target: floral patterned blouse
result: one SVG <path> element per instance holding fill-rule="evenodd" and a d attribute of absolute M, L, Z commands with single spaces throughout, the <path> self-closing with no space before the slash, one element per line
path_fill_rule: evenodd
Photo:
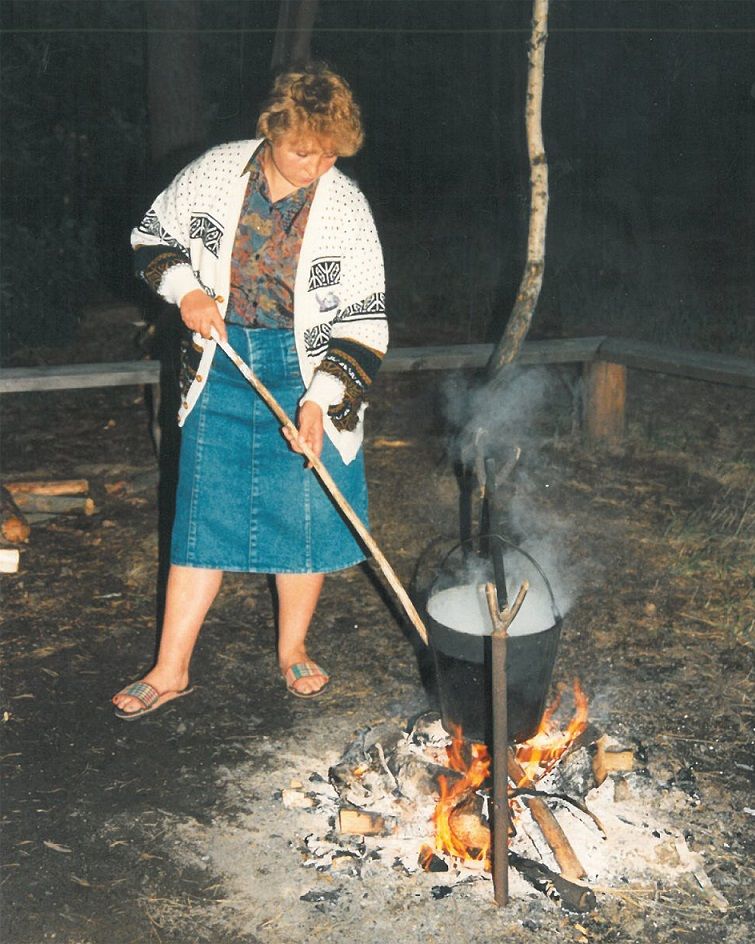
<path fill-rule="evenodd" d="M 267 182 L 260 159 L 263 152 L 261 147 L 251 158 L 244 172 L 249 171 L 249 179 L 233 248 L 231 264 L 231 287 L 226 321 L 252 328 L 293 328 L 294 284 L 302 240 L 317 182 L 298 190 L 275 202 L 271 201 Z"/>

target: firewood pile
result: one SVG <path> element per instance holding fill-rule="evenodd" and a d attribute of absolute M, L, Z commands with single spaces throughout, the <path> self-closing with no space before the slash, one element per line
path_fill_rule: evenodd
<path fill-rule="evenodd" d="M 28 543 L 32 526 L 59 516 L 74 515 L 91 516 L 97 511 L 87 479 L 73 479 L 69 480 L 19 481 L 6 482 L 0 486 L 0 572 L 13 573 L 18 571 L 20 556 L 18 545 Z"/>
<path fill-rule="evenodd" d="M 491 898 L 490 851 L 491 779 L 486 771 L 480 783 L 463 784 L 468 772 L 486 752 L 485 747 L 449 737 L 435 714 L 426 713 L 404 730 L 388 722 L 362 731 L 330 769 L 301 771 L 279 795 L 284 808 L 298 812 L 306 834 L 299 843 L 303 864 L 319 873 L 358 880 L 379 869 L 390 869 L 416 878 L 426 872 L 435 898 L 457 893 Z M 511 823 L 509 839 L 510 893 L 512 899 L 543 894 L 566 911 L 581 913 L 599 906 L 601 896 L 623 896 L 633 889 L 662 888 L 686 873 L 709 904 L 723 913 L 729 904 L 710 882 L 701 857 L 689 850 L 683 832 L 684 819 L 699 801 L 693 786 L 683 782 L 655 783 L 645 768 L 642 752 L 635 746 L 619 744 L 589 724 L 556 764 L 533 771 L 527 764 L 527 746 L 518 745 L 509 755 L 509 792 Z M 457 846 L 451 847 L 438 826 L 450 822 Z M 459 758 L 467 760 L 467 770 L 459 770 Z"/>

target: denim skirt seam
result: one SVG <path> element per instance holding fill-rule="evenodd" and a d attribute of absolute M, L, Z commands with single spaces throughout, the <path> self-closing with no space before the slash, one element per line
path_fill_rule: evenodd
<path fill-rule="evenodd" d="M 197 445 L 192 473 L 192 484 L 189 517 L 189 525 L 187 530 L 186 557 L 190 560 L 195 557 L 197 544 L 198 520 L 199 522 L 198 508 L 200 497 L 199 483 L 201 479 L 201 471 L 204 455 L 205 438 L 204 438 L 207 403 L 208 397 L 202 397 L 203 402 L 197 405 L 200 411 L 197 429 Z M 205 394 L 210 393 L 206 389 Z"/>

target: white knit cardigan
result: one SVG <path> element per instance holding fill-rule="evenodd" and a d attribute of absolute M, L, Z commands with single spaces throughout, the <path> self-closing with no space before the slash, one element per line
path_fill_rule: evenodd
<path fill-rule="evenodd" d="M 328 407 L 341 401 L 345 385 L 331 374 L 314 370 L 326 353 L 330 337 L 350 339 L 382 356 L 388 345 L 388 329 L 385 314 L 383 256 L 369 205 L 355 183 L 334 167 L 319 178 L 302 242 L 294 289 L 294 332 L 301 373 L 307 391 L 301 401 L 312 400 L 323 408 L 325 431 L 347 464 L 353 460 L 362 444 L 364 405 L 360 408 L 360 421 L 353 431 L 336 429 L 328 416 Z M 141 224 L 131 232 L 132 247 L 168 245 L 180 249 L 190 260 L 166 269 L 157 291 L 167 301 L 178 305 L 185 294 L 199 288 L 213 298 L 225 318 L 230 290 L 231 256 L 248 179 L 245 169 L 261 140 L 249 140 L 215 146 L 180 172 L 167 189 L 157 197 Z M 179 425 L 183 424 L 205 386 L 217 344 L 195 333 L 194 342 L 203 349 L 198 371 L 179 409 Z"/>

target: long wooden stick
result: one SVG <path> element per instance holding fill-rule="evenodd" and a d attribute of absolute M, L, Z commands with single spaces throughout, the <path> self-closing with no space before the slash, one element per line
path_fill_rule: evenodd
<path fill-rule="evenodd" d="M 508 861 L 509 810 L 508 799 L 508 699 L 506 670 L 508 629 L 518 613 L 524 600 L 530 584 L 525 580 L 519 588 L 513 605 L 509 607 L 507 601 L 501 610 L 496 584 L 491 582 L 485 585 L 486 598 L 493 627 L 491 640 L 492 658 L 493 757 L 493 772 L 494 776 L 493 793 L 494 808 L 493 827 L 493 869 L 494 901 L 499 907 L 507 905 L 509 896 Z"/>
<path fill-rule="evenodd" d="M 213 332 L 215 340 L 257 392 L 280 421 L 291 433 L 298 446 L 326 488 L 379 566 L 386 579 L 398 598 L 424 644 L 428 646 L 428 637 L 426 627 L 395 572 L 361 520 L 347 501 L 322 462 L 299 437 L 297 428 L 272 394 L 253 372 L 228 342 L 221 340 L 217 334 Z"/>
<path fill-rule="evenodd" d="M 486 586 L 486 596 L 493 627 L 491 640 L 492 666 L 493 772 L 493 848 L 492 871 L 495 904 L 500 907 L 507 905 L 509 897 L 508 854 L 509 813 L 507 756 L 508 748 L 507 674 L 506 669 L 508 635 L 507 624 L 501 614 L 496 584 L 489 582 Z"/>
<path fill-rule="evenodd" d="M 563 830 L 544 800 L 540 798 L 523 799 L 552 851 L 564 877 L 572 882 L 585 878 L 586 873 Z M 521 607 L 529 587 L 528 582 L 524 580 L 511 607 L 506 606 L 502 611 L 498 611 L 497 595 L 494 584 L 486 584 L 486 596 L 495 632 L 506 633 Z M 524 771 L 515 758 L 513 753 L 506 745 L 507 763 L 507 773 L 517 786 L 530 785 Z"/>

